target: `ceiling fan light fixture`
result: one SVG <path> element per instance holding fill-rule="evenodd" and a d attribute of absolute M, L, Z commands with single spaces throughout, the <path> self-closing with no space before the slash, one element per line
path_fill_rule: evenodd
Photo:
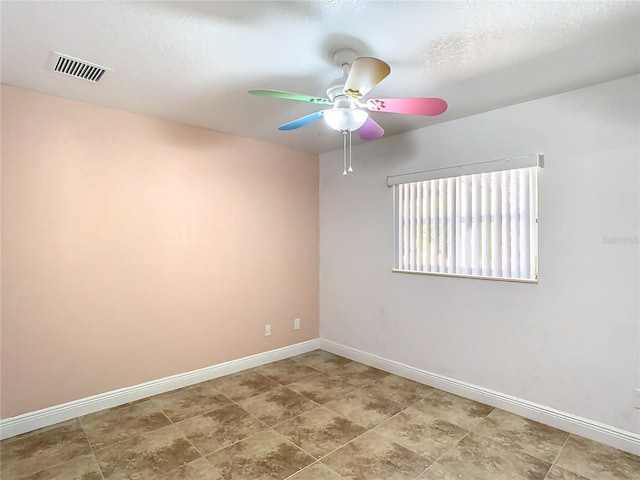
<path fill-rule="evenodd" d="M 339 107 L 324 111 L 324 115 L 323 116 L 328 126 L 333 129 L 340 132 L 350 131 L 352 132 L 357 130 L 364 125 L 369 116 L 368 112 L 362 109 L 346 107 Z"/>

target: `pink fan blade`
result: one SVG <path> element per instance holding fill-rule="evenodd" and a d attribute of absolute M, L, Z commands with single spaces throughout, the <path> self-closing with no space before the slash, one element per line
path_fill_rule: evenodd
<path fill-rule="evenodd" d="M 384 135 L 384 129 L 378 124 L 370 117 L 369 117 L 362 127 L 359 128 L 356 132 L 362 140 L 366 140 L 365 141 L 378 139 Z"/>
<path fill-rule="evenodd" d="M 391 99 L 369 99 L 366 103 L 366 108 L 372 111 L 430 116 L 436 116 L 445 112 L 448 106 L 445 100 L 437 98 L 393 98 Z"/>

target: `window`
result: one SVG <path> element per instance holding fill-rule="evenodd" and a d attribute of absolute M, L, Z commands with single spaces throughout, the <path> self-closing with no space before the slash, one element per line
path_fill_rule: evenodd
<path fill-rule="evenodd" d="M 395 262 L 394 271 L 464 276 L 533 282 L 537 281 L 538 230 L 537 201 L 537 172 L 543 161 L 540 154 L 398 176 L 388 178 L 388 184 L 394 186 Z"/>

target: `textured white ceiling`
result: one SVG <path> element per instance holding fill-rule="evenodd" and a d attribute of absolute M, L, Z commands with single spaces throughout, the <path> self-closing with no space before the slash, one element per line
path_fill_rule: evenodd
<path fill-rule="evenodd" d="M 317 110 L 318 105 L 247 95 L 249 89 L 279 89 L 323 97 L 329 81 L 342 73 L 331 61 L 334 50 L 353 47 L 360 56 L 374 56 L 385 60 L 392 68 L 391 74 L 368 97 L 444 97 L 450 109 L 437 119 L 378 113 L 372 115 L 389 135 L 640 72 L 640 2 L 636 1 L 417 1 L 359 1 L 317 0 L 313 1 L 151 2 L 25 2 L 1 1 L 1 82 L 60 96 L 249 137 L 302 150 L 319 153 L 341 148 L 343 138 L 320 121 L 294 131 L 279 132 L 277 126 Z M 114 69 L 98 85 L 52 73 L 45 69 L 50 51 L 57 51 Z"/>

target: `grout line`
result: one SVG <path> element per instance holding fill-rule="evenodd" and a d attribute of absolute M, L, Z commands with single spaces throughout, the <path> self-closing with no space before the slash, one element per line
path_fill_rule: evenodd
<path fill-rule="evenodd" d="M 364 432 L 356 436 L 352 439 L 345 443 L 339 446 L 333 450 L 320 457 L 315 457 L 308 452 L 307 452 L 302 448 L 296 445 L 300 449 L 313 458 L 317 458 L 315 463 L 321 464 L 342 478 L 339 474 L 322 462 L 322 460 L 327 458 L 327 457 L 365 435 L 372 432 L 381 435 L 374 431 L 377 427 L 389 421 L 403 412 L 408 408 L 413 405 L 420 401 L 423 397 L 421 395 L 413 401 L 409 403 L 392 416 L 385 419 L 381 421 L 381 422 L 370 428 L 365 427 L 361 425 L 354 421 L 350 420 L 347 416 L 340 412 L 326 405 L 331 402 L 326 402 L 326 404 L 320 404 L 321 407 L 325 408 L 330 411 L 335 413 L 342 417 L 347 419 L 355 424 L 366 428 Z M 372 380 L 372 381 L 363 385 L 358 387 L 354 387 L 349 393 L 353 392 L 357 390 L 361 390 L 382 380 L 382 378 Z M 400 405 L 398 402 L 381 394 L 379 395 L 388 400 Z M 423 457 L 428 459 L 430 458 L 420 455 Z M 382 437 L 388 440 L 390 440 L 385 437 Z M 389 375 L 394 375 L 390 373 Z M 422 471 L 420 475 L 423 473 Z"/>
<path fill-rule="evenodd" d="M 48 465 L 36 471 L 33 471 L 19 477 L 21 479 L 25 480 L 33 475 L 37 474 L 45 470 L 51 469 L 69 462 L 86 455 L 78 455 L 76 456 L 56 463 L 51 465 Z M 91 455 L 95 462 L 98 467 L 98 470 L 102 479 L 104 480 L 103 473 L 98 462 L 92 445 L 88 437 L 81 420 L 80 417 L 76 417 L 81 428 L 82 433 L 91 451 Z M 27 432 L 22 435 L 27 435 L 31 436 L 32 434 L 35 436 L 39 435 L 39 429 L 31 432 Z"/>
<path fill-rule="evenodd" d="M 225 404 L 190 417 L 184 419 L 177 422 L 178 424 L 182 421 L 206 414 L 233 404 L 240 408 L 250 416 L 256 420 L 265 427 L 265 429 L 224 446 L 206 454 L 196 447 L 195 445 L 180 428 L 169 416 L 159 404 L 151 397 L 147 397 L 158 409 L 178 431 L 196 451 L 203 459 L 210 463 L 207 457 L 219 451 L 232 446 L 247 439 L 265 432 L 271 428 L 267 424 L 245 409 L 237 402 L 233 400 L 223 393 L 216 387 L 212 386 L 213 389 L 231 403 Z M 189 463 L 185 463 L 174 469 L 163 473 L 163 475 L 176 471 Z M 174 392 L 183 389 L 187 389 L 200 384 L 195 384 L 171 391 Z M 200 382 L 201 383 L 205 383 L 210 381 Z"/>
<path fill-rule="evenodd" d="M 246 409 L 238 402 L 231 399 L 214 386 L 213 388 L 231 402 L 240 408 L 253 418 L 267 428 L 263 430 L 236 441 L 229 445 L 220 448 L 206 455 L 208 456 L 231 446 L 268 431 L 272 432 L 283 439 L 285 441 L 304 453 L 314 460 L 313 462 L 301 469 L 291 474 L 288 478 L 313 465 L 319 463 L 317 458 L 287 438 L 287 437 L 275 430 L 275 427 L 299 417 L 319 407 L 326 408 L 321 404 L 298 392 L 289 388 L 286 384 L 283 384 L 260 372 L 256 372 L 276 382 L 273 388 L 280 386 L 285 388 L 299 395 L 315 404 L 313 408 L 300 413 L 300 414 L 282 421 L 270 426 Z M 295 383 L 318 375 L 325 372 L 316 369 L 308 365 L 297 362 L 304 366 L 314 369 L 317 373 L 290 383 Z M 246 400 L 267 392 L 272 389 L 269 389 L 239 401 Z M 202 456 L 206 459 L 206 456 Z"/>
<path fill-rule="evenodd" d="M 236 444 L 253 437 L 263 433 L 268 430 L 271 430 L 278 435 L 282 437 L 286 440 L 289 441 L 288 439 L 274 430 L 274 427 L 298 417 L 309 411 L 313 410 L 310 409 L 296 416 L 282 421 L 272 426 L 270 426 L 258 417 L 250 412 L 239 403 L 241 401 L 247 400 L 267 392 L 271 390 L 271 388 L 262 392 L 260 392 L 255 395 L 250 396 L 237 401 L 230 398 L 217 388 L 213 385 L 213 389 L 221 395 L 225 397 L 227 400 L 241 409 L 245 412 L 251 417 L 260 423 L 265 428 L 259 432 L 254 433 L 247 436 L 239 440 L 237 440 L 228 445 L 219 448 L 205 455 L 203 454 L 196 448 L 201 455 L 206 459 L 206 457 L 226 448 L 230 447 Z M 229 405 L 223 405 L 213 409 L 188 418 L 193 418 L 216 410 L 224 407 Z M 315 408 L 321 405 L 314 401 L 297 392 L 293 392 L 302 396 L 306 399 L 316 404 Z M 279 386 L 287 388 L 286 386 L 274 380 L 277 383 L 272 388 Z M 256 372 L 272 380 L 271 378 L 259 372 Z M 176 428 L 182 433 L 182 431 L 176 424 Z M 296 445 L 296 448 L 302 449 Z M 260 368 L 259 366 L 255 368 Z M 240 371 L 236 373 L 241 373 Z"/>
<path fill-rule="evenodd" d="M 233 441 L 231 444 L 223 446 L 211 452 L 204 454 L 194 446 L 199 453 L 206 459 L 206 457 L 226 448 L 230 447 L 234 445 L 247 439 L 263 433 L 270 428 L 265 422 L 260 419 L 244 408 L 237 402 L 228 397 L 215 387 L 213 387 L 216 391 L 232 403 L 218 407 L 187 418 L 194 418 L 201 415 L 223 408 L 232 404 L 243 410 L 245 412 L 251 417 L 259 422 L 265 428 L 259 432 L 253 433 L 239 440 Z M 181 429 L 176 425 L 176 428 L 188 439 Z M 251 396 L 246 398 L 252 398 Z"/>
<path fill-rule="evenodd" d="M 520 447 L 507 447 L 512 450 L 520 452 L 537 459 L 548 464 L 552 467 L 566 444 L 570 435 L 568 432 L 558 429 L 554 429 L 564 433 L 567 433 L 567 437 L 558 451 L 553 461 L 550 462 L 549 460 L 542 458 L 535 454 L 527 451 Z M 482 421 L 477 424 L 471 431 L 478 436 L 499 444 L 499 440 L 492 437 L 480 434 L 475 431 L 479 428 L 482 423 L 491 413 L 491 411 L 487 416 L 483 417 Z M 523 418 L 528 422 L 530 421 L 536 423 L 540 423 L 530 420 L 529 420 L 516 414 L 510 414 Z M 500 409 L 494 406 L 492 412 Z"/>
<path fill-rule="evenodd" d="M 106 444 L 100 448 L 95 449 L 90 442 L 90 445 L 94 451 L 99 451 L 130 440 L 153 432 L 170 425 L 163 425 L 152 430 L 144 431 L 127 437 L 109 444 Z M 157 413 L 163 414 L 167 420 L 171 425 L 171 420 L 161 408 L 157 406 Z M 121 408 L 122 406 L 113 407 L 89 414 L 87 415 L 92 415 L 116 408 Z M 137 402 L 150 400 L 150 397 L 146 397 L 146 398 L 136 401 Z"/>
<path fill-rule="evenodd" d="M 102 447 L 104 449 L 118 444 L 156 431 L 167 426 L 174 426 L 179 433 L 194 449 L 202 458 L 205 458 L 198 448 L 187 438 L 185 434 L 168 415 L 156 400 L 151 397 L 147 397 L 131 403 L 139 403 L 145 401 L 149 401 L 157 410 L 160 413 L 166 418 L 170 425 L 165 425 L 149 431 L 142 432 L 132 436 Z M 95 455 L 95 451 L 90 441 L 89 443 L 99 468 L 103 480 L 106 480 Z M 191 462 L 189 462 L 181 465 L 162 474 L 163 475 L 175 471 Z M 167 393 L 171 393 L 183 389 L 189 388 L 192 386 L 185 386 Z M 86 437 L 86 431 L 80 418 L 79 419 Z"/>
<path fill-rule="evenodd" d="M 438 457 L 419 474 L 416 479 L 422 475 L 430 468 L 435 464 L 439 462 L 442 458 L 448 454 L 460 444 L 463 440 L 474 432 L 479 426 L 495 409 L 494 406 L 477 424 L 470 428 L 466 428 L 459 425 L 453 423 L 447 420 L 442 420 L 463 429 L 467 432 L 449 448 L 445 451 Z M 409 406 L 412 406 L 421 401 L 418 399 Z"/>
<path fill-rule="evenodd" d="M 428 466 L 416 477 L 416 479 L 420 477 L 422 475 L 430 468 L 437 463 L 445 456 L 458 446 L 465 438 L 469 436 L 472 432 L 471 430 L 467 430 L 467 432 L 464 436 L 448 449 L 438 457 Z"/>
<path fill-rule="evenodd" d="M 196 451 L 203 459 L 205 457 L 204 456 L 202 452 L 193 444 L 186 435 L 176 424 L 163 409 L 158 406 L 160 410 L 165 416 L 169 421 L 172 426 L 176 428 L 176 429 L 180 434 Z M 184 465 L 186 465 L 186 463 L 182 465 L 176 468 L 179 468 Z M 169 471 L 173 471 L 177 469 L 173 469 Z M 194 417 L 190 417 L 188 418 L 192 418 Z M 164 472 L 167 473 L 169 472 Z"/>
<path fill-rule="evenodd" d="M 283 479 L 284 480 L 288 480 L 293 478 L 297 474 L 309 469 L 316 465 L 322 466 L 337 476 L 339 480 L 347 480 L 337 472 L 331 468 L 327 465 L 317 460 L 312 463 L 301 469 L 296 472 L 293 473 L 289 476 Z"/>
<path fill-rule="evenodd" d="M 367 434 L 372 432 L 378 435 L 382 436 L 374 431 L 377 427 L 389 421 L 404 411 L 404 408 L 395 414 L 370 428 L 365 427 L 357 422 L 350 420 L 347 416 L 340 412 L 324 405 L 322 406 L 342 417 L 346 418 L 353 423 L 367 429 L 364 432 L 356 436 L 352 439 L 321 457 L 318 457 L 318 462 L 326 458 L 338 450 L 348 445 Z M 382 437 L 386 439 L 386 437 Z"/>
<path fill-rule="evenodd" d="M 66 463 L 87 455 L 77 455 L 77 456 L 49 465 L 47 465 L 35 471 L 31 471 L 25 474 L 20 475 L 16 480 L 26 480 L 32 476 L 42 472 L 65 464 Z M 91 451 L 91 454 L 98 468 L 102 480 L 104 480 L 103 474 L 92 446 L 89 440 L 79 416 L 77 419 L 84 437 Z M 35 436 L 40 435 L 39 430 L 28 432 L 21 435 Z M 14 439 L 18 437 L 10 437 Z M 49 428 L 48 426 L 43 428 Z M 19 463 L 23 463 L 20 460 Z M 71 421 L 68 420 L 64 422 Z M 0 480 L 2 480 L 1 475 Z"/>
<path fill-rule="evenodd" d="M 351 443 L 358 438 L 372 431 L 375 426 L 367 429 L 362 434 L 358 435 L 349 441 L 339 446 L 335 449 L 320 457 L 316 457 L 291 441 L 286 437 L 275 430 L 275 427 L 299 417 L 312 410 L 310 409 L 296 416 L 275 424 L 269 428 L 277 434 L 315 460 L 314 462 L 305 468 L 305 469 L 316 463 L 319 463 L 338 475 L 341 476 L 322 462 L 321 464 L 321 460 L 327 457 L 336 451 Z M 317 402 L 299 392 L 291 390 L 316 404 L 316 408 L 321 407 L 337 414 L 340 416 L 349 419 L 345 415 L 323 404 Z M 354 388 L 348 392 L 350 393 L 357 390 L 361 390 L 366 387 L 376 382 L 378 380 L 372 380 L 371 382 L 359 387 L 350 384 L 348 384 Z M 331 371 L 321 371 L 311 366 L 298 361 L 301 365 L 306 366 L 326 375 L 330 375 Z M 306 378 L 314 377 L 318 375 L 314 375 Z M 352 423 L 359 425 L 356 421 Z M 286 385 L 280 384 L 282 386 L 287 387 Z M 341 368 L 339 366 L 335 368 Z M 299 472 L 295 472 L 293 475 Z"/>
<path fill-rule="evenodd" d="M 553 468 L 556 464 L 562 452 L 566 446 L 568 442 L 571 435 L 570 433 L 565 440 L 562 447 L 561 447 L 551 465 L 548 471 L 543 480 L 547 479 L 549 474 Z"/>
<path fill-rule="evenodd" d="M 98 470 L 102 479 L 103 480 L 105 480 L 103 471 L 102 470 L 96 456 L 95 451 L 86 431 L 81 417 L 77 417 L 80 424 L 83 433 L 91 450 L 92 454 L 93 457 L 98 468 Z"/>

